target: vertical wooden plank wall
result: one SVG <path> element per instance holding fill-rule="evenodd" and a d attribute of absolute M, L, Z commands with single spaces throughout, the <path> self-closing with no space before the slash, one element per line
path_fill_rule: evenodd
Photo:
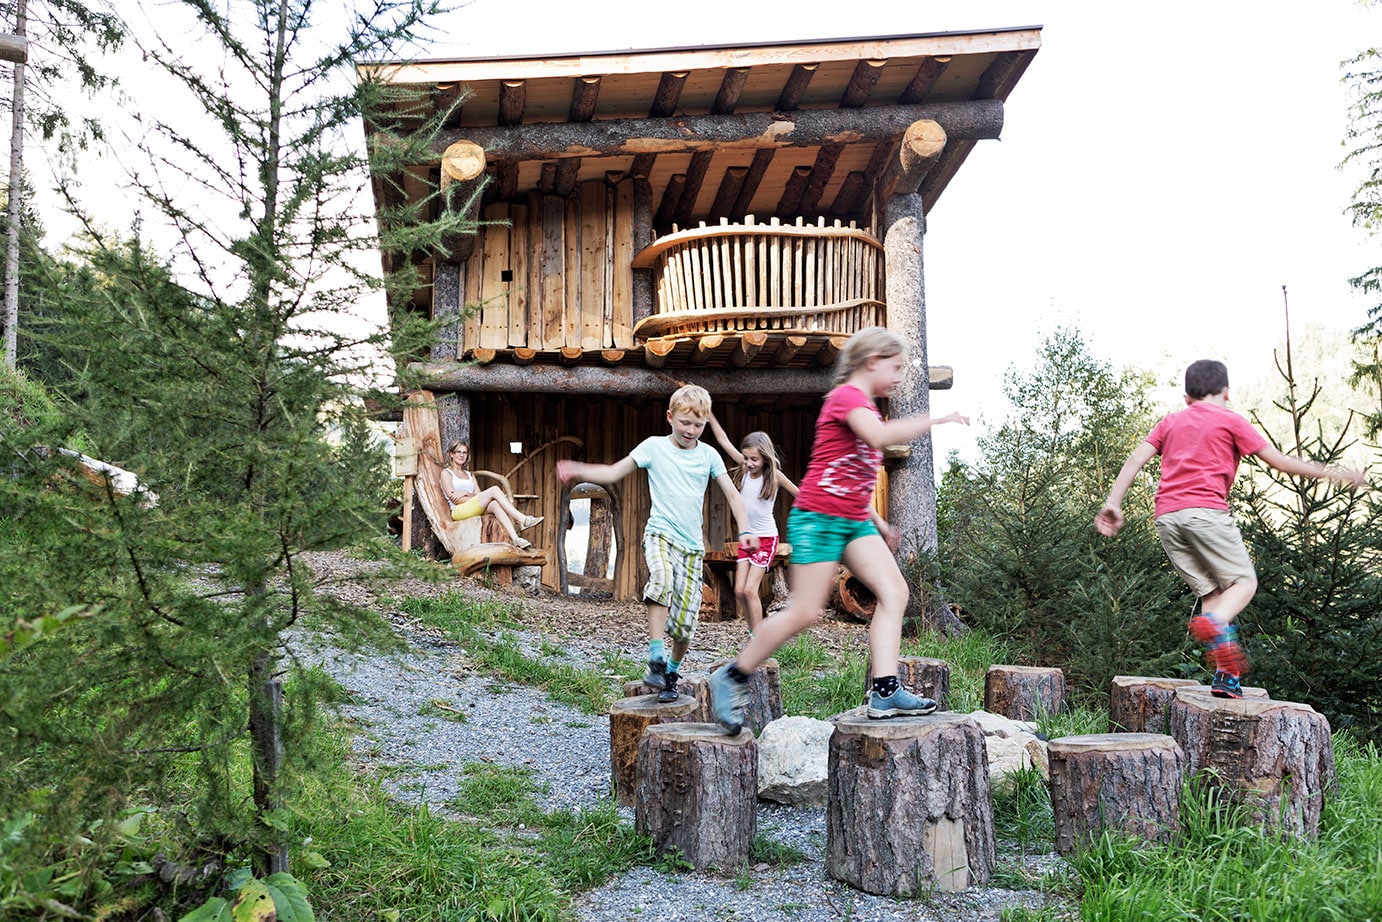
<path fill-rule="evenodd" d="M 567 198 L 531 193 L 523 204 L 493 203 L 483 211 L 484 225 L 466 267 L 465 303 L 470 312 L 465 325 L 467 344 L 497 349 L 525 346 L 550 352 L 576 346 L 586 351 L 633 348 L 633 179 L 624 179 L 616 187 L 599 180 L 581 184 Z"/>

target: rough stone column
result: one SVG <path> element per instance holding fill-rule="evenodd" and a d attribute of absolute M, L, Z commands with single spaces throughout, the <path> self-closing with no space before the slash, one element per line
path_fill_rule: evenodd
<path fill-rule="evenodd" d="M 433 319 L 444 321 L 438 330 L 437 337 L 430 350 L 431 360 L 437 362 L 456 360 L 463 352 L 464 327 L 461 306 L 464 272 L 464 265 L 454 261 L 438 261 L 435 267 L 433 283 Z"/>
<path fill-rule="evenodd" d="M 921 195 L 914 193 L 889 197 L 884 209 L 884 242 L 886 274 L 886 297 L 889 327 L 908 343 L 908 361 L 889 404 L 892 418 L 930 412 L 923 259 L 924 213 Z M 937 519 L 932 440 L 928 435 L 912 442 L 909 456 L 889 467 L 889 499 L 888 520 L 903 536 L 898 558 L 905 559 L 919 551 L 934 552 L 937 547 Z"/>

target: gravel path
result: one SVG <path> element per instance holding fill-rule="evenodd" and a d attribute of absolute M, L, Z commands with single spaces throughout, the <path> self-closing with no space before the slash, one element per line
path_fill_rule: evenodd
<path fill-rule="evenodd" d="M 298 637 L 294 652 L 306 663 L 317 663 L 352 692 L 353 701 L 340 711 L 358 727 L 353 746 L 362 763 L 379 772 L 385 789 L 406 804 L 426 803 L 440 813 L 457 816 L 455 801 L 465 766 L 480 762 L 528 769 L 544 790 L 536 798 L 545 810 L 594 807 L 609 791 L 609 720 L 550 700 L 539 690 L 497 682 L 470 669 L 465 651 L 455 643 L 394 616 L 407 651 L 394 657 L 352 653 L 337 648 L 319 637 Z M 982 888 L 912 900 L 898 900 L 862 894 L 828 878 L 824 872 L 825 810 L 761 803 L 758 811 L 759 832 L 806 855 L 806 861 L 780 868 L 760 864 L 737 878 L 636 868 L 575 899 L 574 915 L 583 922 L 702 922 L 707 919 L 800 922 L 952 922 L 1001 919 L 1002 910 L 1021 905 L 1035 910 L 1047 904 L 1040 892 Z M 1042 855 L 1023 862 L 1035 870 L 1048 869 L 1057 858 Z M 631 824 L 633 811 L 620 807 L 621 815 Z"/>

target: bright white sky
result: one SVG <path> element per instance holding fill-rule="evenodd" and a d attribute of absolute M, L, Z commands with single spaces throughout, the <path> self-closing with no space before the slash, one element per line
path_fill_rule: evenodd
<path fill-rule="evenodd" d="M 517 22 L 513 0 L 473 0 L 444 19 L 445 43 L 428 50 L 429 57 L 587 51 L 1042 25 L 1042 48 L 1009 100 L 1002 140 L 978 144 L 929 217 L 926 258 L 930 361 L 955 367 L 955 388 L 932 396 L 937 413 L 954 409 L 997 422 L 1006 412 L 1000 385 L 1009 366 L 1028 367 L 1041 337 L 1062 322 L 1078 326 L 1099 356 L 1152 369 L 1167 381 L 1196 357 L 1220 357 L 1239 380 L 1267 374 L 1282 328 L 1281 285 L 1288 286 L 1295 329 L 1309 321 L 1344 330 L 1363 323 L 1367 302 L 1348 287 L 1347 278 L 1382 261 L 1377 240 L 1368 241 L 1344 216 L 1354 182 L 1338 170 L 1348 113 L 1339 64 L 1382 36 L 1382 9 L 1341 0 L 1308 3 L 1178 0 L 1146 5 L 1028 0 L 891 3 L 697 1 L 693 14 L 670 17 L 587 13 L 558 0 L 525 0 Z M 954 447 L 968 453 L 972 433 L 943 426 L 934 433 L 938 460 Z"/>
<path fill-rule="evenodd" d="M 1010 97 L 1002 140 L 979 143 L 930 215 L 926 254 L 930 361 L 955 367 L 955 389 L 932 395 L 936 413 L 958 409 L 976 418 L 974 430 L 942 426 L 935 434 L 938 461 L 954 448 L 970 454 L 974 431 L 1006 414 L 1000 385 L 1008 367 L 1029 367 L 1038 341 L 1059 324 L 1075 325 L 1089 338 L 1097 356 L 1149 368 L 1168 383 L 1195 357 L 1221 357 L 1239 383 L 1270 374 L 1272 348 L 1282 337 L 1281 285 L 1289 287 L 1293 322 L 1346 330 L 1364 322 L 1367 302 L 1348 287 L 1347 278 L 1382 262 L 1380 242 L 1352 228 L 1344 214 L 1355 180 L 1338 169 L 1348 115 L 1340 64 L 1382 36 L 1382 6 L 1347 1 L 1173 0 L 1149 5 L 1041 0 L 989 0 L 842 4 L 837 0 L 701 0 L 668 16 L 651 16 L 641 7 L 586 8 L 552 0 L 472 0 L 443 19 L 423 57 L 525 55 L 1042 25 L 1044 45 Z"/>

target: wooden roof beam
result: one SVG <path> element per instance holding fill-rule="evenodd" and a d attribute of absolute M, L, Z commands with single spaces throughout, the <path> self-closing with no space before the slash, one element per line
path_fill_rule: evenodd
<path fill-rule="evenodd" d="M 557 162 L 555 173 L 553 189 L 554 194 L 561 196 L 569 195 L 575 187 L 579 173 L 580 159 L 568 158 Z"/>
<path fill-rule="evenodd" d="M 520 80 L 507 80 L 501 82 L 499 94 L 499 125 L 506 127 L 516 126 L 522 123 L 523 113 L 526 106 L 526 81 Z"/>
<path fill-rule="evenodd" d="M 1036 52 L 1008 52 L 997 55 L 980 77 L 977 88 L 970 98 L 974 100 L 987 99 L 1005 100 L 1030 62 Z"/>
<path fill-rule="evenodd" d="M 686 182 L 686 174 L 681 173 L 672 175 L 664 188 L 663 195 L 653 221 L 654 225 L 664 227 L 671 224 L 678 209 Z"/>
<path fill-rule="evenodd" d="M 709 218 L 714 219 L 731 216 L 735 203 L 738 199 L 746 177 L 749 171 L 748 167 L 727 167 L 710 210 Z"/>
<path fill-rule="evenodd" d="M 736 220 L 741 219 L 746 215 L 763 177 L 771 163 L 775 154 L 774 149 L 769 148 L 756 151 L 731 210 L 730 216 Z"/>
<path fill-rule="evenodd" d="M 862 60 L 858 62 L 840 101 L 840 106 L 844 108 L 858 108 L 864 105 L 887 64 L 887 60 Z"/>
<path fill-rule="evenodd" d="M 920 120 L 909 127 L 903 138 L 896 157 L 889 161 L 879 180 L 879 193 L 885 199 L 895 194 L 909 194 L 917 191 L 927 174 L 940 159 L 945 150 L 948 139 L 943 129 L 934 121 Z"/>
<path fill-rule="evenodd" d="M 808 184 L 813 168 L 805 165 L 796 167 L 785 185 L 774 214 L 778 218 L 789 218 L 797 213 L 800 202 Z"/>
<path fill-rule="evenodd" d="M 908 85 L 904 90 L 899 99 L 902 104 L 913 104 L 921 102 L 928 96 L 951 61 L 951 56 L 929 56 L 922 61 Z"/>
<path fill-rule="evenodd" d="M 675 214 L 675 221 L 683 227 L 689 226 L 693 218 L 695 205 L 706 174 L 714 155 L 713 151 L 705 150 L 694 153 L 685 175 L 685 182 Z"/>
<path fill-rule="evenodd" d="M 864 209 L 865 192 L 868 186 L 867 181 L 867 175 L 865 171 L 852 171 L 847 176 L 836 195 L 830 209 L 831 216 L 844 217 L 860 214 Z"/>
<path fill-rule="evenodd" d="M 998 100 L 975 100 L 903 106 L 872 106 L 854 110 L 806 109 L 791 113 L 753 112 L 719 115 L 684 116 L 675 120 L 664 118 L 595 120 L 587 123 L 540 123 L 504 128 L 468 127 L 462 130 L 442 130 L 432 142 L 438 156 L 453 141 L 467 139 L 483 146 L 490 161 L 550 159 L 568 157 L 654 153 L 682 153 L 717 149 L 812 147 L 835 141 L 847 143 L 877 141 L 899 137 L 917 119 L 929 118 L 939 123 L 952 140 L 980 140 L 1000 137 L 1003 121 L 1003 103 Z"/>
<path fill-rule="evenodd" d="M 811 171 L 809 181 L 798 204 L 797 212 L 808 213 L 816 211 L 826 186 L 832 177 L 836 163 L 845 146 L 842 142 L 821 145 Z"/>
<path fill-rule="evenodd" d="M 795 65 L 779 96 L 775 108 L 779 111 L 791 111 L 796 110 L 814 75 L 820 65 L 816 63 Z"/>
<path fill-rule="evenodd" d="M 649 112 L 649 118 L 664 118 L 675 113 L 679 103 L 684 84 L 690 71 L 663 72 Z"/>
<path fill-rule="evenodd" d="M 716 97 L 711 108 L 712 113 L 719 114 L 728 114 L 734 111 L 750 72 L 750 67 L 733 67 L 727 68 Z"/>
<path fill-rule="evenodd" d="M 567 119 L 571 122 L 588 122 L 593 118 L 598 98 L 602 78 L 598 76 L 582 76 L 573 81 L 571 101 Z"/>
<path fill-rule="evenodd" d="M 630 176 L 635 179 L 646 179 L 650 176 L 657 157 L 656 153 L 641 153 L 634 156 L 629 172 Z"/>

